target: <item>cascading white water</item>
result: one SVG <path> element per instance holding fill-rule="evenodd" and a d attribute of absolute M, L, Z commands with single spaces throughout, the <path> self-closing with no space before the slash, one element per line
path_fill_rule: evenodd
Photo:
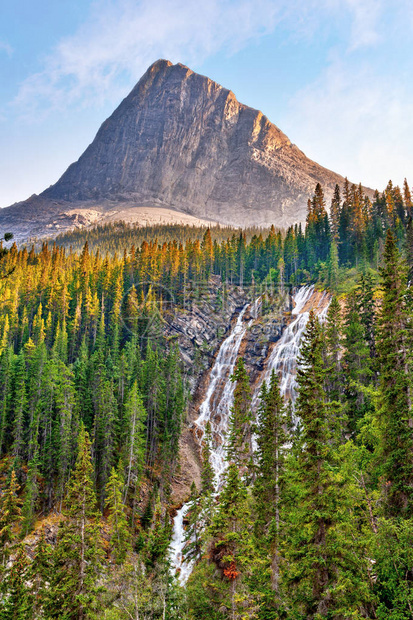
<path fill-rule="evenodd" d="M 195 422 L 199 444 L 201 445 L 207 421 L 210 421 L 212 437 L 211 464 L 215 473 L 215 488 L 217 492 L 222 483 L 226 467 L 225 454 L 225 445 L 235 385 L 230 379 L 233 372 L 242 340 L 253 319 L 247 323 L 244 319 L 248 306 L 244 306 L 231 333 L 222 344 L 210 374 L 208 390 L 199 410 L 199 416 Z M 299 289 L 293 297 L 294 307 L 292 311 L 293 320 L 284 330 L 279 340 L 276 344 L 268 360 L 267 367 L 254 392 L 252 403 L 253 411 L 257 408 L 262 383 L 269 380 L 273 369 L 281 377 L 280 388 L 282 395 L 290 398 L 294 403 L 296 395 L 296 367 L 300 344 L 309 316 L 309 311 L 303 309 L 316 291 L 313 286 L 306 286 Z M 189 503 L 185 503 L 178 512 L 174 520 L 170 554 L 171 563 L 174 570 L 179 572 L 179 582 L 184 585 L 192 571 L 195 561 L 184 561 L 185 533 L 184 520 L 189 508 Z M 326 293 L 324 293 L 312 308 L 323 321 L 327 312 Z M 256 318 L 259 299 L 251 306 L 251 314 Z"/>
<path fill-rule="evenodd" d="M 257 408 L 261 387 L 264 381 L 268 382 L 273 370 L 279 378 L 280 382 L 280 391 L 282 396 L 290 398 L 293 403 L 295 402 L 297 385 L 296 380 L 297 359 L 299 352 L 301 339 L 305 330 L 310 311 L 304 309 L 306 305 L 315 292 L 314 286 L 304 286 L 299 289 L 293 297 L 294 307 L 291 314 L 294 318 L 291 322 L 284 330 L 279 341 L 276 344 L 268 360 L 267 367 L 254 392 L 252 403 L 253 411 Z M 322 320 L 324 320 L 329 307 L 329 300 L 326 301 L 327 293 L 324 292 L 319 299 L 317 304 L 310 307 L 318 316 Z"/>
<path fill-rule="evenodd" d="M 185 561 L 183 551 L 185 544 L 185 534 L 184 519 L 190 507 L 190 503 L 189 502 L 185 504 L 178 510 L 173 523 L 173 530 L 171 542 L 169 548 L 169 553 L 172 567 L 174 571 L 180 570 L 178 579 L 181 585 L 185 584 L 192 571 L 195 560 Z"/>
<path fill-rule="evenodd" d="M 212 443 L 211 456 L 211 464 L 215 474 L 215 488 L 219 488 L 226 468 L 225 453 L 225 441 L 227 432 L 235 385 L 230 378 L 234 370 L 240 346 L 250 322 L 245 323 L 244 316 L 248 306 L 245 306 L 241 312 L 230 336 L 223 342 L 210 375 L 210 381 L 205 398 L 200 407 L 198 417 L 194 424 L 200 429 L 200 443 L 201 445 L 207 421 L 211 424 Z"/>
<path fill-rule="evenodd" d="M 200 407 L 198 417 L 195 422 L 199 444 L 201 445 L 207 422 L 209 421 L 211 425 L 212 444 L 211 449 L 211 462 L 215 475 L 215 489 L 219 489 L 226 468 L 225 455 L 225 442 L 235 386 L 230 379 L 233 372 L 242 340 L 248 327 L 253 320 L 246 322 L 244 317 L 249 305 L 247 304 L 240 313 L 230 335 L 223 341 L 210 374 L 209 386 L 205 398 Z M 181 585 L 185 584 L 193 568 L 193 562 L 184 560 L 183 550 L 186 542 L 185 537 L 184 519 L 189 507 L 189 503 L 182 506 L 174 519 L 172 539 L 170 547 L 170 560 L 175 571 L 179 571 L 179 580 Z M 252 305 L 251 314 L 256 313 L 259 299 Z"/>

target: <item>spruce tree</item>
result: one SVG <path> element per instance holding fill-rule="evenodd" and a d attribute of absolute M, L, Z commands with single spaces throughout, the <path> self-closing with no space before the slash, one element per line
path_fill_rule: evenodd
<path fill-rule="evenodd" d="M 32 597 L 33 609 L 35 618 L 42 617 L 43 611 L 43 607 L 46 603 L 48 595 L 48 590 L 51 579 L 51 568 L 52 550 L 51 545 L 47 543 L 45 536 L 45 530 L 43 526 L 41 533 L 40 538 L 36 545 L 34 557 L 29 569 L 28 580 L 30 584 L 30 593 Z"/>
<path fill-rule="evenodd" d="M 0 496 L 0 558 L 3 565 L 7 563 L 11 550 L 13 544 L 16 539 L 16 528 L 22 519 L 21 508 L 22 502 L 18 495 L 20 488 L 16 476 L 14 468 L 11 473 L 10 480 L 6 487 L 2 492 Z"/>
<path fill-rule="evenodd" d="M 254 492 L 257 499 L 257 506 L 259 534 L 268 537 L 270 544 L 272 583 L 273 588 L 278 594 L 279 588 L 280 556 L 280 511 L 284 477 L 285 454 L 287 439 L 286 431 L 287 423 L 285 407 L 279 389 L 278 380 L 273 369 L 268 388 L 264 382 L 261 392 L 261 400 L 258 412 L 257 441 L 257 470 Z"/>
<path fill-rule="evenodd" d="M 339 270 L 338 251 L 337 246 L 335 241 L 332 241 L 330 245 L 330 249 L 327 266 L 328 268 L 328 274 L 327 283 L 330 289 L 331 290 L 335 290 L 338 284 Z"/>
<path fill-rule="evenodd" d="M 139 390 L 137 381 L 134 382 L 124 406 L 123 435 L 123 457 L 126 464 L 126 474 L 125 497 L 133 477 L 136 484 L 142 474 L 145 458 L 145 448 L 144 425 L 147 416 Z"/>
<path fill-rule="evenodd" d="M 125 509 L 122 497 L 124 484 L 118 472 L 113 467 L 106 488 L 106 507 L 108 511 L 108 522 L 110 527 L 111 535 L 110 541 L 112 553 L 117 563 L 122 563 L 130 549 L 130 536 Z"/>
<path fill-rule="evenodd" d="M 343 342 L 344 350 L 342 362 L 345 380 L 345 409 L 348 421 L 348 426 L 351 433 L 355 434 L 361 419 L 372 409 L 371 397 L 368 393 L 368 388 L 373 380 L 372 362 L 366 336 L 366 331 L 361 320 L 357 292 L 348 295 L 344 320 L 344 337 Z"/>
<path fill-rule="evenodd" d="M 234 463 L 244 471 L 242 472 L 248 474 L 251 470 L 253 450 L 252 447 L 252 422 L 251 399 L 251 392 L 248 375 L 242 358 L 239 358 L 233 373 L 231 377 L 231 381 L 235 382 L 234 397 L 233 405 L 231 409 L 230 423 L 228 443 L 228 453 L 227 457 L 229 461 Z"/>
<path fill-rule="evenodd" d="M 297 401 L 296 414 L 301 420 L 302 430 L 294 448 L 287 461 L 286 502 L 283 516 L 285 521 L 282 540 L 283 558 L 281 576 L 284 603 L 291 617 L 303 620 L 313 620 L 324 618 L 359 617 L 364 603 L 368 596 L 366 562 L 361 556 L 355 563 L 354 559 L 359 554 L 354 517 L 355 503 L 354 492 L 341 469 L 335 451 L 337 440 L 332 430 L 336 424 L 332 422 L 331 410 L 324 387 L 326 370 L 323 360 L 324 343 L 321 327 L 313 311 L 311 311 L 301 347 L 297 379 L 299 388 Z M 347 589 L 347 583 L 352 583 L 351 590 Z"/>
<path fill-rule="evenodd" d="M 184 537 L 185 542 L 184 551 L 185 561 L 195 560 L 199 560 L 201 555 L 201 549 L 203 541 L 203 536 L 202 536 L 206 523 L 204 523 L 202 518 L 203 514 L 204 503 L 198 493 L 195 483 L 192 481 L 191 488 L 191 492 L 189 500 L 189 507 L 186 516 L 187 524 Z"/>
<path fill-rule="evenodd" d="M 328 309 L 324 328 L 325 332 L 325 361 L 327 371 L 325 377 L 325 385 L 329 400 L 332 401 L 340 402 L 344 390 L 344 386 L 342 364 L 342 317 L 340 305 L 336 296 L 333 296 Z"/>
<path fill-rule="evenodd" d="M 383 491 L 385 506 L 385 515 L 390 516 L 408 516 L 413 507 L 413 422 L 411 396 L 411 342 L 409 316 L 406 304 L 406 272 L 398 251 L 392 232 L 388 230 L 384 252 L 384 266 L 381 270 L 381 285 L 383 296 L 378 320 L 377 339 L 377 351 L 380 371 L 379 384 L 379 402 L 378 417 L 381 431 L 380 452 L 379 456 L 383 478 Z"/>
<path fill-rule="evenodd" d="M 241 618 L 241 609 L 245 614 L 248 597 L 241 580 L 248 575 L 252 569 L 253 546 L 252 539 L 252 523 L 247 500 L 247 489 L 239 474 L 236 464 L 232 462 L 227 469 L 224 487 L 220 495 L 220 500 L 218 508 L 212 519 L 210 530 L 212 537 L 210 549 L 210 557 L 220 570 L 225 581 L 231 585 L 229 594 L 231 613 L 230 618 L 234 620 Z"/>
<path fill-rule="evenodd" d="M 99 515 L 96 509 L 96 497 L 93 481 L 93 465 L 91 459 L 91 441 L 82 424 L 78 440 L 78 455 L 74 470 L 67 486 L 67 494 L 65 500 L 64 520 L 60 524 L 52 560 L 52 567 L 49 594 L 45 608 L 47 617 L 65 620 L 83 620 L 96 606 L 98 588 L 97 583 L 98 573 L 101 562 L 101 549 L 99 525 Z"/>
<path fill-rule="evenodd" d="M 212 441 L 211 428 L 211 424 L 209 420 L 205 426 L 205 430 L 201 452 L 202 459 L 201 482 L 201 490 L 203 494 L 209 494 L 214 490 L 215 476 L 211 463 L 211 445 Z"/>
<path fill-rule="evenodd" d="M 331 201 L 330 216 L 331 235 L 334 242 L 338 244 L 339 238 L 340 214 L 341 206 L 341 200 L 340 189 L 338 185 L 336 184 L 333 197 Z"/>
<path fill-rule="evenodd" d="M 28 584 L 30 563 L 28 559 L 24 545 L 20 544 L 15 555 L 6 570 L 0 586 L 0 591 L 2 595 L 0 599 L 0 620 L 31 620 L 33 617 L 33 603 Z"/>

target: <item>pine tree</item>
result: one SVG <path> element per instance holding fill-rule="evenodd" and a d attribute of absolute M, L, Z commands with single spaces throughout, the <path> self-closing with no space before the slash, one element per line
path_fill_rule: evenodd
<path fill-rule="evenodd" d="M 285 453 L 287 438 L 286 432 L 287 422 L 284 403 L 279 390 L 278 380 L 273 369 L 268 388 L 264 382 L 261 392 L 261 400 L 258 412 L 257 443 L 257 475 L 254 490 L 257 500 L 258 523 L 264 531 L 260 535 L 266 534 L 271 541 L 271 555 L 272 587 L 278 594 L 279 588 L 280 558 L 280 508 L 282 492 L 284 481 Z"/>
<path fill-rule="evenodd" d="M 0 496 L 0 558 L 4 566 L 7 563 L 11 550 L 13 544 L 16 539 L 16 528 L 22 519 L 21 510 L 22 502 L 17 493 L 20 489 L 14 469 L 11 472 L 10 480 L 7 486 L 2 492 Z"/>
<path fill-rule="evenodd" d="M 405 206 L 407 218 L 411 218 L 413 215 L 413 205 L 412 198 L 410 190 L 408 183 L 406 179 L 404 179 L 403 190 L 404 206 Z"/>
<path fill-rule="evenodd" d="M 377 319 L 375 306 L 376 306 L 374 297 L 375 289 L 372 277 L 370 274 L 362 274 L 359 282 L 357 295 L 360 319 L 364 329 L 364 336 L 370 351 L 370 356 L 373 361 L 372 364 L 372 370 L 374 370 L 374 361 L 376 357 L 376 325 Z"/>
<path fill-rule="evenodd" d="M 239 358 L 233 373 L 231 377 L 231 381 L 235 382 L 234 398 L 233 405 L 231 409 L 230 424 L 228 443 L 228 453 L 227 457 L 229 461 L 244 469 L 246 474 L 252 463 L 252 422 L 251 399 L 251 392 L 248 375 L 242 358 Z"/>
<path fill-rule="evenodd" d="M 0 586 L 0 592 L 2 592 L 2 596 L 0 600 L 0 620 L 29 620 L 33 618 L 32 609 L 33 604 L 28 585 L 29 571 L 30 564 L 23 544 L 20 544 L 17 549 L 17 553 L 8 567 Z"/>
<path fill-rule="evenodd" d="M 325 354 L 326 358 L 325 362 L 327 371 L 325 377 L 325 384 L 327 393 L 330 401 L 341 402 L 344 386 L 342 363 L 342 323 L 341 308 L 336 296 L 333 296 L 330 303 L 327 313 L 325 325 L 325 345 L 326 349 Z"/>
<path fill-rule="evenodd" d="M 51 569 L 52 547 L 46 542 L 44 526 L 41 531 L 40 538 L 36 546 L 34 557 L 29 569 L 28 580 L 30 584 L 30 593 L 32 597 L 33 606 L 33 610 L 35 618 L 42 617 L 43 607 L 47 600 L 49 584 L 51 580 Z"/>
<path fill-rule="evenodd" d="M 122 497 L 123 488 L 124 484 L 115 468 L 112 468 L 110 477 L 106 487 L 106 507 L 109 512 L 108 521 L 111 532 L 110 544 L 112 553 L 117 563 L 122 563 L 125 559 L 127 553 L 130 548 L 130 536 L 125 509 Z"/>
<path fill-rule="evenodd" d="M 123 428 L 124 448 L 124 457 L 127 470 L 125 491 L 125 495 L 131 483 L 132 475 L 137 482 L 142 474 L 145 458 L 145 448 L 144 425 L 146 418 L 146 412 L 138 387 L 137 380 L 133 384 L 125 404 L 125 408 Z"/>
<path fill-rule="evenodd" d="M 373 380 L 370 352 L 366 338 L 366 332 L 361 321 L 357 294 L 354 292 L 348 295 L 346 306 L 344 332 L 344 342 L 343 366 L 345 381 L 345 408 L 349 428 L 352 433 L 356 432 L 359 422 L 372 407 L 371 397 L 367 389 Z"/>
<path fill-rule="evenodd" d="M 18 459 L 22 459 L 23 455 L 25 419 L 26 402 L 27 402 L 25 378 L 26 373 L 24 352 L 22 351 L 17 358 L 16 362 L 16 366 L 14 374 L 14 417 L 12 429 L 13 435 L 13 456 Z"/>
<path fill-rule="evenodd" d="M 283 533 L 283 558 L 281 578 L 285 606 L 292 611 L 291 616 L 301 620 L 313 620 L 324 617 L 338 618 L 357 617 L 368 596 L 366 562 L 361 560 L 355 563 L 351 560 L 359 553 L 357 546 L 354 519 L 354 493 L 340 468 L 333 448 L 337 441 L 332 431 L 331 412 L 324 388 L 326 370 L 323 361 L 324 344 L 321 327 L 313 311 L 311 311 L 302 343 L 297 377 L 299 388 L 296 412 L 302 423 L 302 430 L 294 449 L 288 459 L 286 508 L 283 514 L 285 521 Z M 350 581 L 353 586 L 350 592 L 345 585 Z"/>
<path fill-rule="evenodd" d="M 338 283 L 339 269 L 338 255 L 338 251 L 337 246 L 335 241 L 331 241 L 330 250 L 328 260 L 328 278 L 327 282 L 330 289 L 335 290 Z"/>
<path fill-rule="evenodd" d="M 82 425 L 79 433 L 77 461 L 71 478 L 67 486 L 64 515 L 65 519 L 60 525 L 52 560 L 52 567 L 49 594 L 45 607 L 47 617 L 65 620 L 82 620 L 96 607 L 97 583 L 98 572 L 101 561 L 99 518 L 96 508 L 96 498 L 93 482 L 93 467 L 91 459 L 91 443 L 88 434 Z"/>
<path fill-rule="evenodd" d="M 215 482 L 215 475 L 211 463 L 211 445 L 212 441 L 211 430 L 211 424 L 209 420 L 205 427 L 205 433 L 204 435 L 201 453 L 202 459 L 201 482 L 201 490 L 203 494 L 209 494 L 214 490 Z"/>
<path fill-rule="evenodd" d="M 203 532 L 207 523 L 203 523 L 203 515 L 204 503 L 199 496 L 195 483 L 192 482 L 191 487 L 191 491 L 188 510 L 186 514 L 187 524 L 184 537 L 185 543 L 184 550 L 183 550 L 186 562 L 193 560 L 199 560 L 201 556 L 201 549 L 203 541 Z"/>
<path fill-rule="evenodd" d="M 339 241 L 340 212 L 341 208 L 341 200 L 340 189 L 338 185 L 336 184 L 333 197 L 331 201 L 330 215 L 331 229 L 332 240 L 337 244 Z"/>
<path fill-rule="evenodd" d="M 388 230 L 384 252 L 384 266 L 381 271 L 381 283 L 383 297 L 378 320 L 377 339 L 377 350 L 380 370 L 378 418 L 381 426 L 380 459 L 384 489 L 385 513 L 389 516 L 408 516 L 413 506 L 413 418 L 411 410 L 411 378 L 409 322 L 406 304 L 406 283 L 405 268 L 401 261 L 392 232 Z"/>
<path fill-rule="evenodd" d="M 230 585 L 230 597 L 231 613 L 229 617 L 233 620 L 240 618 L 240 611 L 247 612 L 246 603 L 248 596 L 242 588 L 242 577 L 252 570 L 252 559 L 253 555 L 252 542 L 252 526 L 247 499 L 247 489 L 244 483 L 240 478 L 237 466 L 230 462 L 226 475 L 225 484 L 220 496 L 219 507 L 213 517 L 210 531 L 212 538 L 210 556 L 213 561 L 222 572 L 223 577 Z"/>
<path fill-rule="evenodd" d="M 406 228 L 406 259 L 408 270 L 408 281 L 410 285 L 413 278 L 413 221 L 412 217 L 409 217 Z"/>
<path fill-rule="evenodd" d="M 35 519 L 35 507 L 38 494 L 38 485 L 37 480 L 39 463 L 37 450 L 35 454 L 28 465 L 28 469 L 27 480 L 25 490 L 25 497 L 22 510 L 23 523 L 22 526 L 22 533 L 24 537 L 32 530 Z"/>

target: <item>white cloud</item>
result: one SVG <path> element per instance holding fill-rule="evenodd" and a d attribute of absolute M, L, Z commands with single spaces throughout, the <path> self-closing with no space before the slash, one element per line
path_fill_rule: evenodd
<path fill-rule="evenodd" d="M 138 2 L 132 0 L 110 1 L 105 2 L 101 0 L 95 3 L 90 17 L 75 34 L 62 40 L 54 51 L 46 60 L 44 70 L 27 78 L 21 86 L 14 104 L 27 111 L 35 105 L 36 111 L 51 107 L 66 107 L 80 101 L 95 102 L 109 98 L 115 100 L 119 98 L 155 59 L 163 57 L 176 62 L 185 59 L 187 63 L 198 63 L 210 55 L 224 49 L 233 52 L 245 45 L 250 39 L 271 31 L 280 12 L 279 3 L 269 0 L 206 0 L 200 3 L 194 0 L 142 0 Z"/>
<path fill-rule="evenodd" d="M 334 15 L 338 19 L 345 13 L 350 15 L 352 32 L 348 34 L 350 49 L 375 43 L 378 37 L 376 28 L 383 0 L 202 0 L 96 0 L 89 16 L 76 33 L 63 39 L 46 59 L 42 71 L 30 76 L 23 82 L 13 103 L 26 115 L 35 117 L 51 108 L 66 108 L 78 103 L 96 105 L 104 101 L 117 101 L 131 86 L 149 65 L 159 57 L 199 66 L 205 58 L 218 52 L 234 53 L 250 41 L 271 32 L 282 22 L 285 27 L 299 36 L 312 37 L 317 30 L 325 26 L 324 20 Z"/>
<path fill-rule="evenodd" d="M 355 183 L 361 182 L 374 188 L 383 189 L 392 174 L 396 174 L 392 180 L 400 184 L 405 176 L 413 178 L 413 154 L 411 146 L 413 133 L 413 98 L 409 86 L 401 83 L 397 77 L 381 76 L 367 64 L 356 69 L 345 65 L 341 60 L 335 60 L 318 80 L 295 95 L 289 112 L 283 123 L 289 128 L 290 137 L 299 136 L 300 146 L 310 157 L 350 178 Z"/>
<path fill-rule="evenodd" d="M 14 50 L 11 45 L 6 42 L 7 41 L 0 40 L 0 52 L 4 52 L 10 57 L 13 55 L 14 51 Z"/>
<path fill-rule="evenodd" d="M 383 3 L 379 0 L 364 0 L 364 3 L 359 0 L 346 0 L 346 4 L 352 15 L 352 24 L 350 42 L 350 50 L 352 51 L 358 48 L 374 45 L 379 41 L 380 37 L 378 31 L 378 24 L 383 8 Z"/>

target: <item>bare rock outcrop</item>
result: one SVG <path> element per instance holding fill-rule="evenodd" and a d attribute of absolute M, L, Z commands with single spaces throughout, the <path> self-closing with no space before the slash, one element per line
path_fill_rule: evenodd
<path fill-rule="evenodd" d="M 317 181 L 322 184 L 328 201 L 336 183 L 343 184 L 343 178 L 312 161 L 260 112 L 238 102 L 234 94 L 208 78 L 194 72 L 180 63 L 174 65 L 166 60 L 158 60 L 147 71 L 131 92 L 100 128 L 94 140 L 77 162 L 73 163 L 56 184 L 37 196 L 2 210 L 0 214 L 0 226 L 16 233 L 17 237 L 42 236 L 77 225 L 88 225 L 79 212 L 82 208 L 97 214 L 94 220 L 104 219 L 112 211 L 141 207 L 162 207 L 189 214 L 205 220 L 240 226 L 252 225 L 265 226 L 272 224 L 282 227 L 305 219 L 307 199 L 312 195 Z M 75 211 L 79 214 L 75 222 L 65 214 Z"/>

